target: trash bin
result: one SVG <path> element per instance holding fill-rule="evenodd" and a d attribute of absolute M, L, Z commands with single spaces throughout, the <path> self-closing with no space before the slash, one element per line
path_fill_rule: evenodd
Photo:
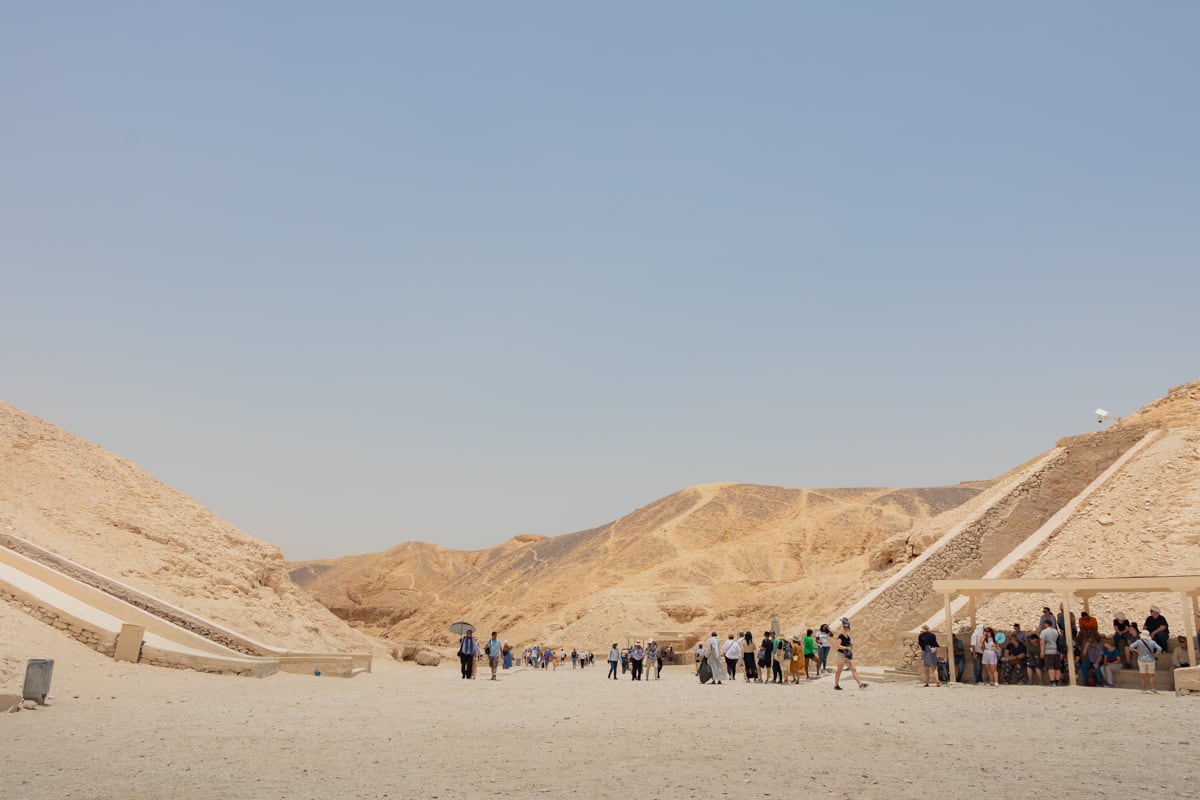
<path fill-rule="evenodd" d="M 49 693 L 54 664 L 54 660 L 50 659 L 28 659 L 23 692 L 23 699 L 32 700 L 44 705 L 45 699 Z"/>

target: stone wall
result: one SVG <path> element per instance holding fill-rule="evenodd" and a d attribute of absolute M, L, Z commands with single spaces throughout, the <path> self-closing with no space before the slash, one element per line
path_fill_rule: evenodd
<path fill-rule="evenodd" d="M 147 595 L 25 540 L 7 533 L 0 532 L 0 545 L 91 587 L 184 629 L 245 655 L 258 656 L 268 656 L 273 655 L 257 644 L 236 634 Z"/>
<path fill-rule="evenodd" d="M 0 584 L 0 598 L 33 617 L 49 625 L 101 654 L 112 657 L 116 647 L 116 637 L 112 633 L 97 628 L 72 616 L 47 607 L 21 592 L 20 593 Z"/>

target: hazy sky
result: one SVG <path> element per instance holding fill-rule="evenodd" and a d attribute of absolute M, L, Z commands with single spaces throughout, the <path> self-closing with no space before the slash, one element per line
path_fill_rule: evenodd
<path fill-rule="evenodd" d="M 929 486 L 995 476 L 1051 447 L 1057 438 L 1096 428 L 1095 406 L 1123 414 L 1200 375 L 1200 47 L 1200 7 L 1196 3 L 1004 5 L 945 3 L 111 3 L 8 3 L 0 12 L 0 398 L 125 456 L 294 559 L 382 550 L 411 538 L 463 549 L 490 546 L 518 533 L 557 534 L 597 526 L 689 484 L 728 480 L 798 487 Z"/>

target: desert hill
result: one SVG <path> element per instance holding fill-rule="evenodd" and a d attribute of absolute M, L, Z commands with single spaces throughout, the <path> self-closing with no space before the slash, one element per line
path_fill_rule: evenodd
<path fill-rule="evenodd" d="M 1200 574 L 1200 401 L 1200 381 L 1171 389 L 1167 396 L 1095 432 L 1061 439 L 1055 447 L 994 480 L 930 489 L 795 489 L 737 484 L 712 484 L 684 489 L 599 528 L 553 537 L 519 537 L 489 551 L 457 552 L 421 543 L 406 543 L 384 553 L 292 565 L 291 576 L 339 615 L 371 635 L 448 644 L 447 624 L 462 617 L 488 630 L 494 627 L 512 641 L 596 647 L 614 638 L 675 631 L 687 639 L 716 626 L 722 633 L 761 625 L 778 616 L 788 631 L 828 620 L 895 574 L 947 534 L 986 519 L 993 531 L 986 544 L 967 555 L 960 574 L 968 575 L 977 558 L 979 574 L 1078 497 L 1087 499 L 1045 544 L 1006 570 L 1005 577 L 1071 575 Z M 909 603 L 877 604 L 863 609 L 864 652 L 887 661 L 895 655 L 894 633 L 912 626 L 927 597 Z M 1009 595 L 987 601 L 979 613 L 1020 620 L 1024 607 L 1043 600 Z M 1128 607 L 1132 618 L 1144 599 L 1097 597 L 1093 602 L 1101 615 Z M 1092 485 L 1127 451 L 1132 455 L 1098 490 Z M 1185 610 L 1171 608 L 1177 620 Z"/>
<path fill-rule="evenodd" d="M 598 528 L 552 537 L 519 537 L 487 551 L 457 552 L 422 543 L 406 543 L 380 554 L 293 564 L 291 577 L 339 615 L 367 632 L 387 638 L 449 643 L 448 623 L 464 618 L 486 629 L 497 628 L 513 641 L 596 647 L 615 636 L 690 631 L 721 621 L 722 628 L 761 624 L 776 615 L 793 627 L 820 619 L 862 591 L 868 552 L 890 537 L 975 499 L 990 483 L 983 482 L 927 489 L 797 489 L 739 484 L 711 484 L 684 489 Z"/>
<path fill-rule="evenodd" d="M 296 650 L 370 650 L 370 643 L 291 583 L 280 549 L 244 534 L 195 501 L 159 481 L 134 464 L 13 406 L 0 403 L 0 536 L 16 536 L 272 647 Z"/>
<path fill-rule="evenodd" d="M 1055 448 L 995 480 L 924 489 L 799 489 L 726 483 L 691 486 L 603 526 L 560 536 L 519 536 L 494 548 L 465 553 L 412 541 L 382 553 L 287 565 L 276 547 L 249 537 L 129 462 L 12 406 L 0 404 L 0 535 L 15 535 L 272 646 L 299 649 L 365 649 L 364 632 L 390 639 L 449 644 L 448 622 L 464 618 L 514 641 L 595 648 L 615 638 L 677 632 L 685 639 L 715 627 L 726 633 L 780 617 L 786 632 L 828 620 L 875 587 L 884 585 L 947 533 L 991 512 L 1002 543 L 1018 541 L 1073 498 L 1081 501 L 1049 540 L 1009 569 L 1005 576 L 1200 574 L 1200 382 L 1172 388 L 1166 396 L 1095 433 L 1061 439 Z M 861 621 L 868 635 L 909 626 L 919 603 L 865 607 Z M 1006 625 L 1049 600 L 1008 595 L 981 605 L 980 616 Z M 1099 596 L 1091 602 L 1101 619 L 1120 609 L 1137 619 L 1148 602 L 1141 598 Z M 1155 598 L 1175 627 L 1187 612 L 1174 598 Z M 1124 450 L 1131 455 L 1114 475 L 1104 471 Z M 1037 480 L 1010 488 L 1031 473 Z M 1036 473 L 1047 458 L 1053 468 Z"/>

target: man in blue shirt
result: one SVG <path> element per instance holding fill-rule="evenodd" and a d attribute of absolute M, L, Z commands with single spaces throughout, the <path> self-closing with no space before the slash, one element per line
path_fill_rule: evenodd
<path fill-rule="evenodd" d="M 485 646 L 491 671 L 491 680 L 497 680 L 497 669 L 501 655 L 502 647 L 502 643 L 497 637 L 497 632 L 493 631 L 489 640 Z"/>

